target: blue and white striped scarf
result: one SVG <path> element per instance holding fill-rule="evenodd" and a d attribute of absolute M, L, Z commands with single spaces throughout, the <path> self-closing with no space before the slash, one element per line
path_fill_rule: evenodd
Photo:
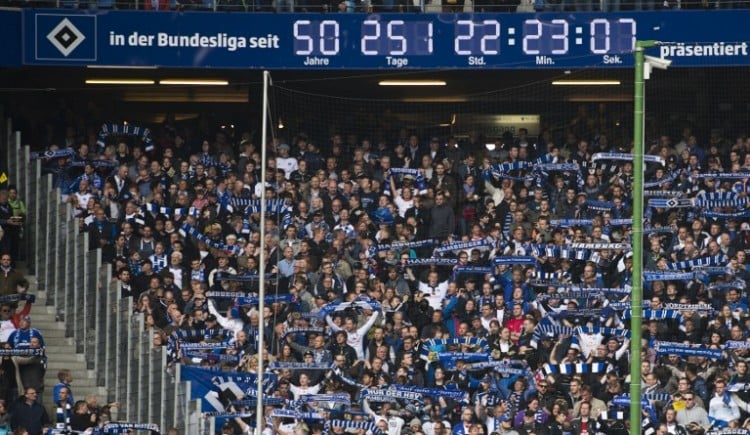
<path fill-rule="evenodd" d="M 555 338 L 561 335 L 566 335 L 573 336 L 575 333 L 575 329 L 568 327 L 560 325 L 552 324 L 547 324 L 539 323 L 536 327 L 532 335 L 532 347 L 536 347 L 536 343 L 537 343 L 544 338 Z"/>
<path fill-rule="evenodd" d="M 200 209 L 195 207 L 183 208 L 175 208 L 165 207 L 152 203 L 146 203 L 140 208 L 144 213 L 148 212 L 154 215 L 163 215 L 170 218 L 179 219 L 182 217 L 189 216 L 197 218 L 200 216 Z"/>
<path fill-rule="evenodd" d="M 154 149 L 154 145 L 150 130 L 146 128 L 128 124 L 123 125 L 111 123 L 105 123 L 100 130 L 96 144 L 100 150 L 104 150 L 106 146 L 106 138 L 111 135 L 130 135 L 139 137 L 144 144 L 144 148 L 146 152 L 150 152 Z"/>
<path fill-rule="evenodd" d="M 597 374 L 606 371 L 607 364 L 596 362 L 594 363 L 559 364 L 544 364 L 542 367 L 542 372 L 545 376 L 558 374 L 562 375 L 585 374 Z"/>
<path fill-rule="evenodd" d="M 232 253 L 236 255 L 240 255 L 242 251 L 241 247 L 234 245 L 229 245 L 219 242 L 215 242 L 214 240 L 210 239 L 198 230 L 189 224 L 185 223 L 181 226 L 180 231 L 186 235 L 190 235 L 194 237 L 198 240 L 204 243 L 208 246 L 225 252 Z"/>
<path fill-rule="evenodd" d="M 535 165 L 533 163 L 525 161 L 518 161 L 514 162 L 506 163 L 491 165 L 490 170 L 494 176 L 498 176 L 495 174 L 504 174 L 512 171 L 528 169 L 533 167 Z"/>
<path fill-rule="evenodd" d="M 576 328 L 578 335 L 583 334 L 598 334 L 608 336 L 618 336 L 623 337 L 630 338 L 631 334 L 631 330 L 605 327 L 593 327 L 584 326 Z"/>
<path fill-rule="evenodd" d="M 679 177 L 682 171 L 674 171 L 662 179 L 644 182 L 644 189 L 647 189 L 660 186 L 666 183 L 670 183 Z"/>
<path fill-rule="evenodd" d="M 642 313 L 642 318 L 649 320 L 682 319 L 682 314 L 677 310 L 660 310 L 644 309 Z M 623 319 L 630 319 L 632 315 L 632 310 L 628 309 L 623 314 Z"/>
<path fill-rule="evenodd" d="M 543 272 L 539 270 L 534 270 L 531 276 L 534 279 L 550 281 L 559 281 L 570 278 L 570 272 Z M 552 285 L 557 285 L 556 283 Z"/>
<path fill-rule="evenodd" d="M 230 197 L 228 201 L 227 209 L 231 212 L 236 208 L 243 208 L 246 214 L 259 213 L 261 209 L 261 200 L 257 199 L 236 197 Z M 288 205 L 285 199 L 268 199 L 266 202 L 266 212 L 271 213 L 281 213 L 286 211 Z"/>
<path fill-rule="evenodd" d="M 67 147 L 66 149 L 62 149 L 53 151 L 52 150 L 43 152 L 30 152 L 30 160 L 47 160 L 57 158 L 67 157 L 71 157 L 76 155 L 76 151 Z"/>
<path fill-rule="evenodd" d="M 654 343 L 654 349 L 657 354 L 666 355 L 672 354 L 686 356 L 696 356 L 705 357 L 713 359 L 723 359 L 722 353 L 721 349 L 711 349 L 707 347 L 698 345 L 697 346 L 693 345 L 675 342 L 658 341 Z"/>
<path fill-rule="evenodd" d="M 724 207 L 744 207 L 748 202 L 748 197 L 741 197 L 734 192 L 704 192 L 697 195 L 694 199 L 694 204 L 697 206 L 709 208 Z"/>
<path fill-rule="evenodd" d="M 717 265 L 726 264 L 729 260 L 723 255 L 715 255 L 717 256 L 706 257 L 683 261 L 679 262 L 675 262 L 667 264 L 667 269 L 672 270 L 680 270 L 703 266 L 713 266 Z"/>
<path fill-rule="evenodd" d="M 567 246 L 547 245 L 531 245 L 532 253 L 537 256 L 542 256 L 556 258 L 576 260 L 586 260 L 590 258 L 593 253 L 587 249 L 575 249 Z"/>

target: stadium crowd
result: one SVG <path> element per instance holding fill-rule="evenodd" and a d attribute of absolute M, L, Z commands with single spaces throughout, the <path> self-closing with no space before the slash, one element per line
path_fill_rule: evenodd
<path fill-rule="evenodd" d="M 264 376 L 267 434 L 368 433 L 444 435 L 448 434 L 623 434 L 628 433 L 631 258 L 630 244 L 633 167 L 628 146 L 611 144 L 604 132 L 577 118 L 566 137 L 555 141 L 547 131 L 533 138 L 523 129 L 486 147 L 484 143 L 404 135 L 379 144 L 360 137 L 351 149 L 339 134 L 320 144 L 303 134 L 267 143 L 267 178 L 261 180 L 261 152 L 248 133 L 236 136 L 220 130 L 211 140 L 192 142 L 176 130 L 158 139 L 136 126 L 105 124 L 99 136 L 86 141 L 74 135 L 38 154 L 91 242 L 114 267 L 124 298 L 133 298 L 133 311 L 144 314 L 155 346 L 164 346 L 182 369 L 208 374 L 214 385 L 204 398 L 204 409 L 218 420 L 223 433 L 250 433 L 254 424 L 255 378 Z M 750 138 L 727 141 L 717 131 L 704 138 L 687 129 L 674 140 L 665 134 L 650 142 L 647 158 L 642 376 L 645 433 L 682 435 L 750 428 L 748 277 Z M 258 312 L 261 255 L 265 260 L 265 309 Z M 260 195 L 267 196 L 264 238 L 260 238 Z M 256 348 L 261 333 L 265 348 Z M 259 355 L 265 369 L 258 373 Z"/>

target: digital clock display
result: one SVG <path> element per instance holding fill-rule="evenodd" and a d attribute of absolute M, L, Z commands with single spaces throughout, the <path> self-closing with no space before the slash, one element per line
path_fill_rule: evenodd
<path fill-rule="evenodd" d="M 597 13 L 431 14 L 259 14 L 247 13 L 219 14 L 166 12 L 162 14 L 134 11 L 120 14 L 116 11 L 41 11 L 24 9 L 16 12 L 0 11 L 0 28 L 25 29 L 21 43 L 24 65 L 59 65 L 157 66 L 190 68 L 409 69 L 473 68 L 478 69 L 590 68 L 603 67 L 629 68 L 633 65 L 633 52 L 636 40 L 671 41 L 648 50 L 646 54 L 672 59 L 674 66 L 750 66 L 750 37 L 746 31 L 750 10 L 718 10 L 705 13 L 694 11 L 668 13 L 640 11 Z M 45 36 L 56 34 L 64 24 L 81 32 L 73 45 Z M 699 27 L 702 35 L 697 43 L 694 30 Z"/>
<path fill-rule="evenodd" d="M 299 19 L 293 22 L 294 55 L 306 56 L 307 66 L 315 66 L 327 60 L 317 58 L 338 56 L 344 51 L 354 51 L 360 56 L 386 58 L 385 66 L 408 67 L 409 57 L 440 56 L 450 54 L 470 65 L 491 66 L 519 56 L 540 65 L 557 65 L 557 56 L 595 56 L 632 53 L 637 36 L 637 22 L 631 17 L 592 18 L 582 23 L 570 17 L 525 17 L 521 21 L 517 15 L 492 15 L 457 16 L 452 20 L 425 20 L 423 15 L 419 20 L 403 19 L 385 15 L 368 17 L 362 21 L 356 32 L 342 32 L 342 27 L 348 28 L 337 18 L 321 20 Z"/>

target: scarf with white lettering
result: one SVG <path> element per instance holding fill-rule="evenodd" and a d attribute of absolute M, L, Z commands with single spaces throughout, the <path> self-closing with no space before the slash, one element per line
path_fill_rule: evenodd
<path fill-rule="evenodd" d="M 510 265 L 536 265 L 537 261 L 535 257 L 531 256 L 496 256 L 493 260 L 493 266 Z"/>
<path fill-rule="evenodd" d="M 410 258 L 403 261 L 404 266 L 453 266 L 458 264 L 458 259 L 454 258 Z"/>
<path fill-rule="evenodd" d="M 629 161 L 633 162 L 634 155 L 627 153 L 596 153 L 592 155 L 591 160 L 593 162 L 600 160 L 610 160 Z M 643 155 L 644 162 L 649 163 L 658 163 L 664 166 L 665 162 L 663 158 L 657 155 Z"/>
<path fill-rule="evenodd" d="M 748 210 L 744 210 L 739 212 L 731 213 L 726 213 L 711 211 L 708 210 L 703 212 L 703 216 L 709 218 L 722 220 L 729 219 L 745 219 L 750 218 L 750 209 Z"/>
<path fill-rule="evenodd" d="M 142 423 L 120 422 L 110 422 L 105 424 L 100 428 L 94 428 L 94 434 L 106 434 L 129 433 L 133 431 L 149 431 L 153 433 L 160 433 L 160 429 L 158 425 L 153 423 Z"/>
<path fill-rule="evenodd" d="M 420 357 L 426 361 L 434 360 L 434 357 L 430 357 L 433 352 L 434 354 L 433 348 L 438 346 L 461 345 L 468 345 L 481 348 L 482 352 L 489 354 L 490 350 L 489 344 L 485 339 L 476 337 L 463 338 L 459 337 L 460 338 L 438 339 L 432 339 L 426 340 L 423 344 Z"/>
<path fill-rule="evenodd" d="M 669 272 L 651 271 L 647 271 L 643 273 L 644 281 L 648 282 L 653 281 L 680 281 L 691 280 L 695 278 L 695 273 L 691 272 Z"/>
<path fill-rule="evenodd" d="M 428 239 L 426 240 L 417 241 L 409 242 L 396 242 L 389 244 L 384 244 L 376 245 L 376 252 L 391 251 L 401 251 L 409 249 L 416 249 L 424 247 L 433 246 L 436 242 L 432 239 Z"/>
<path fill-rule="evenodd" d="M 484 239 L 480 240 L 466 241 L 455 242 L 444 244 L 434 250 L 434 254 L 440 254 L 457 251 L 478 248 L 484 248 L 489 247 L 488 241 Z"/>
<path fill-rule="evenodd" d="M 657 354 L 664 355 L 670 355 L 670 354 L 686 356 L 696 356 L 705 357 L 713 359 L 723 359 L 722 353 L 721 349 L 712 349 L 704 346 L 696 345 L 698 346 L 676 342 L 658 341 L 654 343 L 654 349 Z"/>
<path fill-rule="evenodd" d="M 568 228 L 578 226 L 590 226 L 594 222 L 590 219 L 557 219 L 555 220 L 550 220 L 549 225 L 554 228 Z"/>
<path fill-rule="evenodd" d="M 750 178 L 750 172 L 716 172 L 714 173 L 708 173 L 698 174 L 694 176 L 694 178 L 701 179 L 709 178 L 724 179 L 732 180 L 735 179 L 743 179 Z"/>

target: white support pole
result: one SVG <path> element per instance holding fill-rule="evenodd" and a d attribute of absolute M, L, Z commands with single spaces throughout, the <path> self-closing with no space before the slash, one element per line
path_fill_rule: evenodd
<path fill-rule="evenodd" d="M 260 234 L 259 283 L 259 328 L 257 344 L 258 369 L 257 390 L 256 421 L 256 434 L 260 435 L 263 431 L 265 424 L 263 416 L 264 407 L 263 400 L 263 388 L 264 368 L 263 363 L 264 341 L 264 327 L 265 323 L 264 314 L 265 280 L 265 265 L 266 261 L 264 248 L 265 242 L 266 196 L 266 189 L 265 189 L 267 165 L 267 148 L 268 108 L 268 90 L 270 79 L 270 74 L 267 70 L 263 72 L 263 95 L 261 149 L 261 181 Z"/>

